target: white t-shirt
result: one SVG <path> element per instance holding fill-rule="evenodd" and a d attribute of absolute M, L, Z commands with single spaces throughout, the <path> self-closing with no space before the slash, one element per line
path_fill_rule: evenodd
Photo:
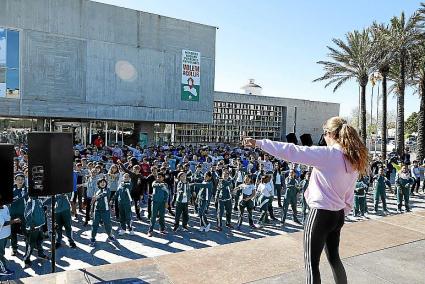
<path fill-rule="evenodd" d="M 264 184 L 265 183 L 260 183 L 258 186 L 258 187 L 257 191 L 261 193 L 261 195 L 266 196 L 264 197 L 269 197 L 273 196 L 273 188 L 271 184 L 270 183 Z"/>
<path fill-rule="evenodd" d="M 10 221 L 11 219 L 8 207 L 6 206 L 2 206 L 4 207 L 0 209 L 0 239 L 3 239 L 9 237 L 11 234 L 11 230 Z M 9 222 L 9 225 L 4 226 L 5 221 L 6 222 Z"/>
<path fill-rule="evenodd" d="M 255 191 L 255 186 L 252 184 L 248 184 L 250 185 L 243 184 L 245 185 L 241 185 L 242 191 L 242 192 L 244 195 L 248 195 L 248 196 L 252 195 L 253 191 Z"/>

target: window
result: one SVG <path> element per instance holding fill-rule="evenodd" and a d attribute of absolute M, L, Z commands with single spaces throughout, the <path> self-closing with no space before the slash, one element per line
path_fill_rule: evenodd
<path fill-rule="evenodd" d="M 19 63 L 19 33 L 18 31 L 0 28 L 0 97 L 15 98 L 19 98 L 20 94 L 20 90 Z"/>

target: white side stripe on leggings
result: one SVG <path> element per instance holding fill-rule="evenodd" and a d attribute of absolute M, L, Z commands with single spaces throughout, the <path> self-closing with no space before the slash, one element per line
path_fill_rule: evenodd
<path fill-rule="evenodd" d="M 306 283 L 308 284 L 312 283 L 313 275 L 311 263 L 311 235 L 312 229 L 317 213 L 317 209 L 313 208 L 309 213 L 308 219 L 306 225 L 304 237 L 304 253 L 305 259 L 306 279 Z"/>

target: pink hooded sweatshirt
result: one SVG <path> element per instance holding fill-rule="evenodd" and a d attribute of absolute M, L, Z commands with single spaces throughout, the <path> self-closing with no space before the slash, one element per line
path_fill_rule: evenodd
<path fill-rule="evenodd" d="M 358 177 L 358 172 L 354 170 L 350 162 L 345 159 L 342 148 L 338 143 L 331 146 L 314 146 L 310 147 L 293 145 L 289 143 L 272 141 L 267 139 L 262 140 L 256 140 L 256 146 L 262 150 L 278 158 L 297 163 L 307 165 L 313 167 L 308 188 L 304 194 L 306 201 L 310 208 L 324 209 L 332 211 L 337 211 L 344 209 L 345 215 L 348 215 L 353 206 L 355 183 Z"/>

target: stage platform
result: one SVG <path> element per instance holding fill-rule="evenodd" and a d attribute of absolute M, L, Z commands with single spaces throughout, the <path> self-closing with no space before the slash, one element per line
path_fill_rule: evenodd
<path fill-rule="evenodd" d="M 100 266 L 17 280 L 16 283 L 41 283 L 45 284 L 56 283 L 97 283 L 101 282 L 118 283 L 246 283 L 304 283 L 302 240 L 302 232 L 287 234 L 194 250 L 131 261 Z M 347 270 L 349 283 L 414 283 L 425 283 L 425 210 L 416 212 L 390 216 L 374 220 L 346 224 L 342 231 L 341 255 Z M 332 274 L 323 252 L 322 261 L 323 283 L 333 283 Z"/>

